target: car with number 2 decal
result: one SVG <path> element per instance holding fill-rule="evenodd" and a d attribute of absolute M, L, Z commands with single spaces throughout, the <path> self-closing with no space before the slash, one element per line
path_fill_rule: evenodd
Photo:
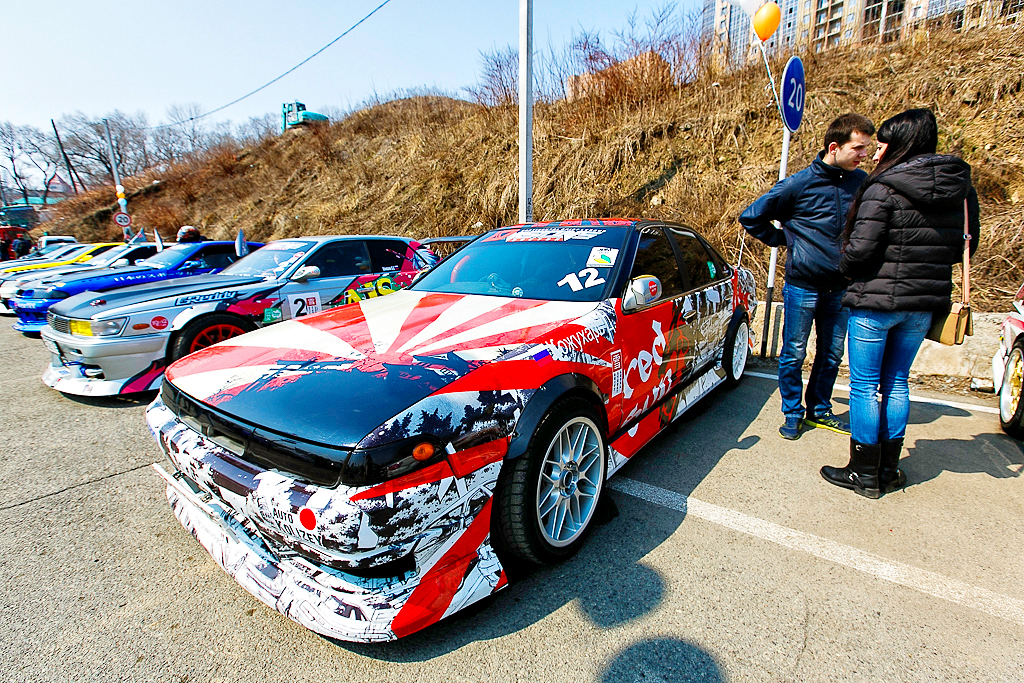
<path fill-rule="evenodd" d="M 437 261 L 435 254 L 412 239 L 380 236 L 321 236 L 283 239 L 271 242 L 215 274 L 123 288 L 99 294 L 88 292 L 57 302 L 49 310 L 42 336 L 52 358 L 41 379 L 46 385 L 65 393 L 96 396 L 138 393 L 158 387 L 168 363 L 215 343 L 276 322 L 297 318 L 366 298 L 384 295 L 408 285 L 419 272 Z"/>
<path fill-rule="evenodd" d="M 153 467 L 167 483 L 167 497 L 178 520 L 241 586 L 266 604 L 320 634 L 351 641 L 386 641 L 413 633 L 505 587 L 510 566 L 554 563 L 572 556 L 588 536 L 606 480 L 667 425 L 716 387 L 740 381 L 753 340 L 749 325 L 756 305 L 753 274 L 731 266 L 696 232 L 680 225 L 641 220 L 603 219 L 527 224 L 491 231 L 455 252 L 403 291 L 244 334 L 198 351 L 169 366 L 160 394 L 147 409 L 147 421 L 168 462 Z"/>

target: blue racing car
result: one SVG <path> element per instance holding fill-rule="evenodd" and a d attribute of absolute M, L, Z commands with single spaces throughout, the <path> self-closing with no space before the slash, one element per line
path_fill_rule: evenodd
<path fill-rule="evenodd" d="M 171 246 L 131 267 L 107 268 L 64 275 L 32 281 L 19 290 L 8 303 L 19 318 L 13 329 L 26 333 L 40 333 L 47 325 L 46 313 L 52 304 L 85 291 L 101 292 L 124 287 L 220 271 L 239 258 L 235 241 L 206 241 L 194 243 L 181 243 Z M 248 242 L 248 250 L 255 250 L 261 247 L 262 243 Z"/>

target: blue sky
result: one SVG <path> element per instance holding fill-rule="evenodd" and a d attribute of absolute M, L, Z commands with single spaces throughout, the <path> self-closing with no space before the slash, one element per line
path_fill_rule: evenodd
<path fill-rule="evenodd" d="M 147 113 L 151 125 L 166 120 L 167 106 L 197 102 L 204 111 L 223 105 L 277 76 L 331 41 L 379 4 L 382 0 L 294 0 L 285 3 L 262 0 L 192 0 L 113 2 L 109 0 L 5 0 L 0 3 L 0 121 L 47 127 L 49 119 L 77 111 L 98 117 L 113 110 Z M 518 44 L 518 0 L 471 2 L 464 0 L 392 0 L 387 6 L 322 54 L 277 84 L 213 117 L 238 122 L 269 112 L 279 116 L 281 102 L 299 99 L 313 111 L 324 106 L 348 110 L 374 96 L 425 87 L 456 94 L 477 82 L 482 51 Z M 663 0 L 534 0 L 534 50 L 563 45 L 583 30 L 600 32 L 605 39 L 626 26 L 630 13 L 642 19 L 666 4 Z M 678 13 L 693 11 L 695 0 L 674 3 Z"/>

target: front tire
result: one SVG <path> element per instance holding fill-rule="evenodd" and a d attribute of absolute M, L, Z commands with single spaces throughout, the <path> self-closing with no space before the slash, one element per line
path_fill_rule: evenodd
<path fill-rule="evenodd" d="M 254 326 L 238 317 L 226 314 L 212 314 L 197 319 L 188 323 L 174 340 L 170 358 L 172 362 L 201 349 L 253 330 Z"/>
<path fill-rule="evenodd" d="M 589 535 L 603 488 L 607 463 L 605 442 L 600 419 L 593 405 L 579 398 L 565 398 L 555 403 L 538 426 L 525 453 L 504 465 L 497 486 L 497 517 L 494 531 L 500 538 L 501 546 L 518 559 L 533 564 L 552 564 L 566 559 L 576 553 Z"/>
<path fill-rule="evenodd" d="M 1022 380 L 1024 380 L 1024 339 L 1017 339 L 1012 346 L 1008 355 L 1002 383 L 999 390 L 999 412 L 1001 428 L 1008 434 L 1016 438 L 1024 438 L 1024 401 L 1022 401 Z"/>

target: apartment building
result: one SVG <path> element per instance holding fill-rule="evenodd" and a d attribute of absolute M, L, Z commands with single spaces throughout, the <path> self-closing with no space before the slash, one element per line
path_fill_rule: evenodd
<path fill-rule="evenodd" d="M 916 30 L 944 26 L 958 30 L 975 28 L 998 22 L 1015 22 L 1024 18 L 1024 0 L 777 0 L 781 11 L 780 27 L 764 47 L 770 52 L 791 52 L 794 47 L 806 45 L 819 52 L 840 45 L 863 43 L 889 43 L 905 38 Z M 715 53 L 731 64 L 742 64 L 751 59 L 758 59 L 757 39 L 751 26 L 750 17 L 740 5 L 726 0 L 704 0 L 702 15 L 702 37 L 711 41 Z"/>

